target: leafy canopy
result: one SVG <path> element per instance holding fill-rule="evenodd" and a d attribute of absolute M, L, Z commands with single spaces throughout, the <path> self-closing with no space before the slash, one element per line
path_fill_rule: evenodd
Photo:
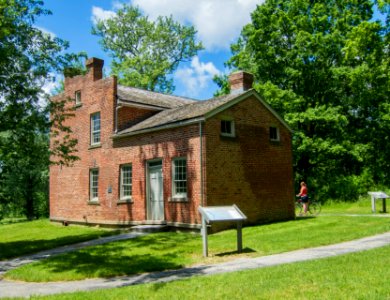
<path fill-rule="evenodd" d="M 308 180 L 309 184 L 328 197 L 350 198 L 359 192 L 366 192 L 371 184 L 390 184 L 389 136 L 390 129 L 389 118 L 390 109 L 389 90 L 389 0 L 380 0 L 379 7 L 387 21 L 383 22 L 373 20 L 374 2 L 367 0 L 330 0 L 326 1 L 300 0 L 266 0 L 264 4 L 258 6 L 251 16 L 252 22 L 244 27 L 238 41 L 231 46 L 233 55 L 227 63 L 231 68 L 242 69 L 252 72 L 255 76 L 255 87 L 259 92 L 284 118 L 294 130 L 293 145 L 295 160 L 295 172 L 297 180 Z M 223 78 L 218 78 L 219 85 L 225 89 Z"/>
<path fill-rule="evenodd" d="M 52 152 L 60 157 L 60 162 L 68 163 L 78 158 L 74 155 L 76 142 L 70 135 L 70 129 L 65 126 L 64 117 L 61 113 L 65 106 L 59 103 L 51 105 L 48 100 L 48 96 L 43 92 L 43 86 L 46 80 L 50 80 L 52 73 L 62 70 L 72 63 L 78 56 L 71 54 L 64 54 L 64 50 L 68 47 L 68 43 L 43 32 L 34 26 L 35 21 L 39 16 L 51 13 L 43 8 L 43 2 L 35 0 L 0 0 L 0 131 L 0 206 L 5 207 L 6 203 L 13 203 L 17 206 L 24 207 L 25 214 L 30 218 L 35 217 L 37 206 L 33 203 L 39 198 L 47 199 L 48 168 L 50 161 L 50 155 L 48 137 L 51 125 L 56 131 L 65 130 L 68 134 L 62 139 L 53 144 Z"/>
<path fill-rule="evenodd" d="M 196 31 L 193 26 L 185 26 L 173 20 L 172 17 L 159 17 L 154 21 L 143 15 L 137 7 L 124 5 L 124 7 L 118 10 L 115 16 L 107 20 L 99 20 L 92 30 L 92 33 L 100 37 L 100 42 L 104 50 L 110 53 L 113 57 L 112 66 L 112 74 L 119 76 L 119 82 L 124 85 L 138 87 L 153 91 L 172 93 L 174 90 L 173 80 L 169 77 L 177 68 L 180 62 L 189 61 L 197 52 L 203 48 L 202 44 L 195 39 Z"/>

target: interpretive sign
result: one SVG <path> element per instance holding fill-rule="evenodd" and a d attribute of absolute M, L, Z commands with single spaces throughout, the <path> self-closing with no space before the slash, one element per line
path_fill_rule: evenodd
<path fill-rule="evenodd" d="M 371 196 L 371 200 L 372 212 L 375 213 L 376 211 L 376 200 L 381 199 L 382 199 L 383 211 L 381 212 L 386 213 L 386 199 L 389 198 L 390 198 L 387 194 L 381 191 L 377 191 L 379 192 L 369 192 L 367 193 Z"/>
<path fill-rule="evenodd" d="M 199 206 L 198 209 L 202 217 L 202 227 L 201 231 L 203 240 L 203 256 L 208 257 L 208 243 L 207 228 L 208 224 L 211 224 L 217 222 L 237 222 L 237 251 L 240 253 L 242 250 L 242 222 L 248 218 L 240 211 L 240 209 L 235 205 L 230 206 L 213 206 L 205 207 Z"/>

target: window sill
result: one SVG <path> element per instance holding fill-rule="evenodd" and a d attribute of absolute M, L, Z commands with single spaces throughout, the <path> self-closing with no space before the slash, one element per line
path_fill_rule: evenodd
<path fill-rule="evenodd" d="M 169 200 L 169 202 L 188 202 L 188 197 L 186 196 L 173 196 L 175 197 L 171 197 Z"/>
<path fill-rule="evenodd" d="M 118 205 L 123 204 L 128 204 L 133 203 L 133 200 L 131 199 L 121 199 L 117 201 L 117 203 Z"/>
<path fill-rule="evenodd" d="M 83 106 L 82 103 L 78 103 L 77 105 L 76 103 L 74 107 L 77 108 L 75 109 L 82 107 Z"/>
<path fill-rule="evenodd" d="M 97 200 L 88 200 L 87 204 L 90 205 L 100 205 L 99 201 Z"/>
<path fill-rule="evenodd" d="M 91 145 L 90 146 L 88 149 L 90 150 L 100 148 L 102 147 L 101 143 L 97 144 Z"/>
<path fill-rule="evenodd" d="M 233 135 L 228 135 L 220 134 L 220 139 L 223 140 L 229 141 L 233 141 L 237 140 L 237 135 L 231 136 Z"/>

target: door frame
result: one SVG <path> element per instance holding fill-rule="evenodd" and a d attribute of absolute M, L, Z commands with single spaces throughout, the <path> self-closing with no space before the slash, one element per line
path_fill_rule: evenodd
<path fill-rule="evenodd" d="M 145 201 L 146 207 L 146 221 L 158 223 L 159 222 L 165 222 L 165 212 L 164 191 L 164 186 L 163 165 L 163 159 L 161 158 L 155 158 L 157 159 L 153 159 L 146 161 L 146 182 L 145 180 L 146 186 L 146 197 Z M 151 218 L 152 214 L 152 207 L 150 199 L 151 192 L 150 177 L 150 172 L 151 164 L 157 163 L 160 162 L 161 167 L 162 183 L 162 187 L 161 185 L 162 191 L 163 199 L 163 219 L 161 220 L 154 220 Z"/>

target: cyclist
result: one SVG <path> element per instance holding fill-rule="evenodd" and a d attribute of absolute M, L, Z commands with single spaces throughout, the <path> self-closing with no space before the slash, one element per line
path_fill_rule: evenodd
<path fill-rule="evenodd" d="M 301 187 L 300 192 L 300 193 L 295 196 L 300 197 L 303 207 L 304 214 L 306 215 L 308 210 L 308 201 L 309 203 L 308 191 L 306 183 L 302 181 L 300 184 Z"/>

